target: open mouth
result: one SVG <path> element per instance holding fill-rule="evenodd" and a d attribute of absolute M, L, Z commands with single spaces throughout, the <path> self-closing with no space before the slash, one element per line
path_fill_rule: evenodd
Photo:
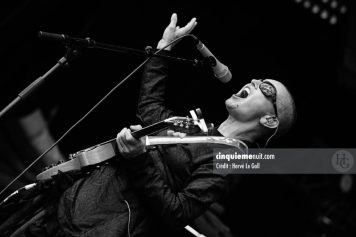
<path fill-rule="evenodd" d="M 234 97 L 242 98 L 246 98 L 250 95 L 251 91 L 249 87 L 246 87 L 244 88 L 239 92 L 236 94 L 234 94 Z"/>

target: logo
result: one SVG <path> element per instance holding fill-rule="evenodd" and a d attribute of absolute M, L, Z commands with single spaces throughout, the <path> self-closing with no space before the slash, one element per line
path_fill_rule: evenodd
<path fill-rule="evenodd" d="M 331 161 L 333 168 L 338 171 L 344 173 L 348 171 L 352 168 L 354 163 L 354 159 L 351 153 L 345 150 L 339 150 L 334 153 L 334 154 Z"/>

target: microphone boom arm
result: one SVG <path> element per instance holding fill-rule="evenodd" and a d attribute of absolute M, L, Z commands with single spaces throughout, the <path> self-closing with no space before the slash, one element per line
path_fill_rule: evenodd
<path fill-rule="evenodd" d="M 190 64 L 194 66 L 201 65 L 201 61 L 194 59 L 194 60 L 182 58 L 159 54 L 153 54 L 153 50 L 151 46 L 146 46 L 145 50 L 141 50 L 125 47 L 115 45 L 111 44 L 96 42 L 95 40 L 88 38 L 83 39 L 81 38 L 77 38 L 62 34 L 58 34 L 39 31 L 39 37 L 44 38 L 55 41 L 60 41 L 69 46 L 73 45 L 81 47 L 90 48 L 100 49 L 108 51 L 135 55 L 149 57 L 159 57 L 178 62 L 182 63 L 186 63 Z"/>

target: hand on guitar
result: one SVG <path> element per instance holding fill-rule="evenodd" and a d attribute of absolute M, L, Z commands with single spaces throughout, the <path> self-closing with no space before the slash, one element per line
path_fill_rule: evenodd
<path fill-rule="evenodd" d="M 136 131 L 142 129 L 142 125 L 133 125 L 129 127 L 131 128 L 130 129 L 126 128 L 123 128 L 117 136 L 116 139 L 120 154 L 125 158 L 129 158 L 137 156 L 142 154 L 146 152 L 146 148 L 144 140 L 144 138 L 137 139 L 132 136 L 131 134 L 131 130 Z"/>
<path fill-rule="evenodd" d="M 130 129 L 126 128 L 123 128 L 120 133 L 118 133 L 116 140 L 119 150 L 120 153 L 123 157 L 128 158 L 137 156 L 146 152 L 146 150 L 144 138 L 137 139 L 132 136 L 131 131 L 137 131 L 142 129 L 142 125 L 133 125 L 129 127 L 131 128 Z M 186 133 L 178 132 L 176 132 L 172 130 L 167 130 L 167 136 L 179 137 L 182 138 L 186 136 Z"/>
<path fill-rule="evenodd" d="M 172 130 L 167 130 L 167 136 L 179 137 L 182 138 L 186 136 L 188 134 L 180 132 L 176 132 Z"/>

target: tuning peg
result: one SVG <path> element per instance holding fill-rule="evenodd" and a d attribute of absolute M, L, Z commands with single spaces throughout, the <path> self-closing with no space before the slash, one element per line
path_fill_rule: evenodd
<path fill-rule="evenodd" d="M 69 155 L 69 159 L 71 160 L 75 158 L 77 154 L 75 153 L 73 153 Z"/>
<path fill-rule="evenodd" d="M 61 164 L 65 162 L 64 160 L 60 160 L 55 164 L 57 165 Z"/>
<path fill-rule="evenodd" d="M 200 108 L 198 108 L 194 111 L 196 111 L 197 118 L 199 119 L 203 119 L 203 117 L 202 112 Z"/>

